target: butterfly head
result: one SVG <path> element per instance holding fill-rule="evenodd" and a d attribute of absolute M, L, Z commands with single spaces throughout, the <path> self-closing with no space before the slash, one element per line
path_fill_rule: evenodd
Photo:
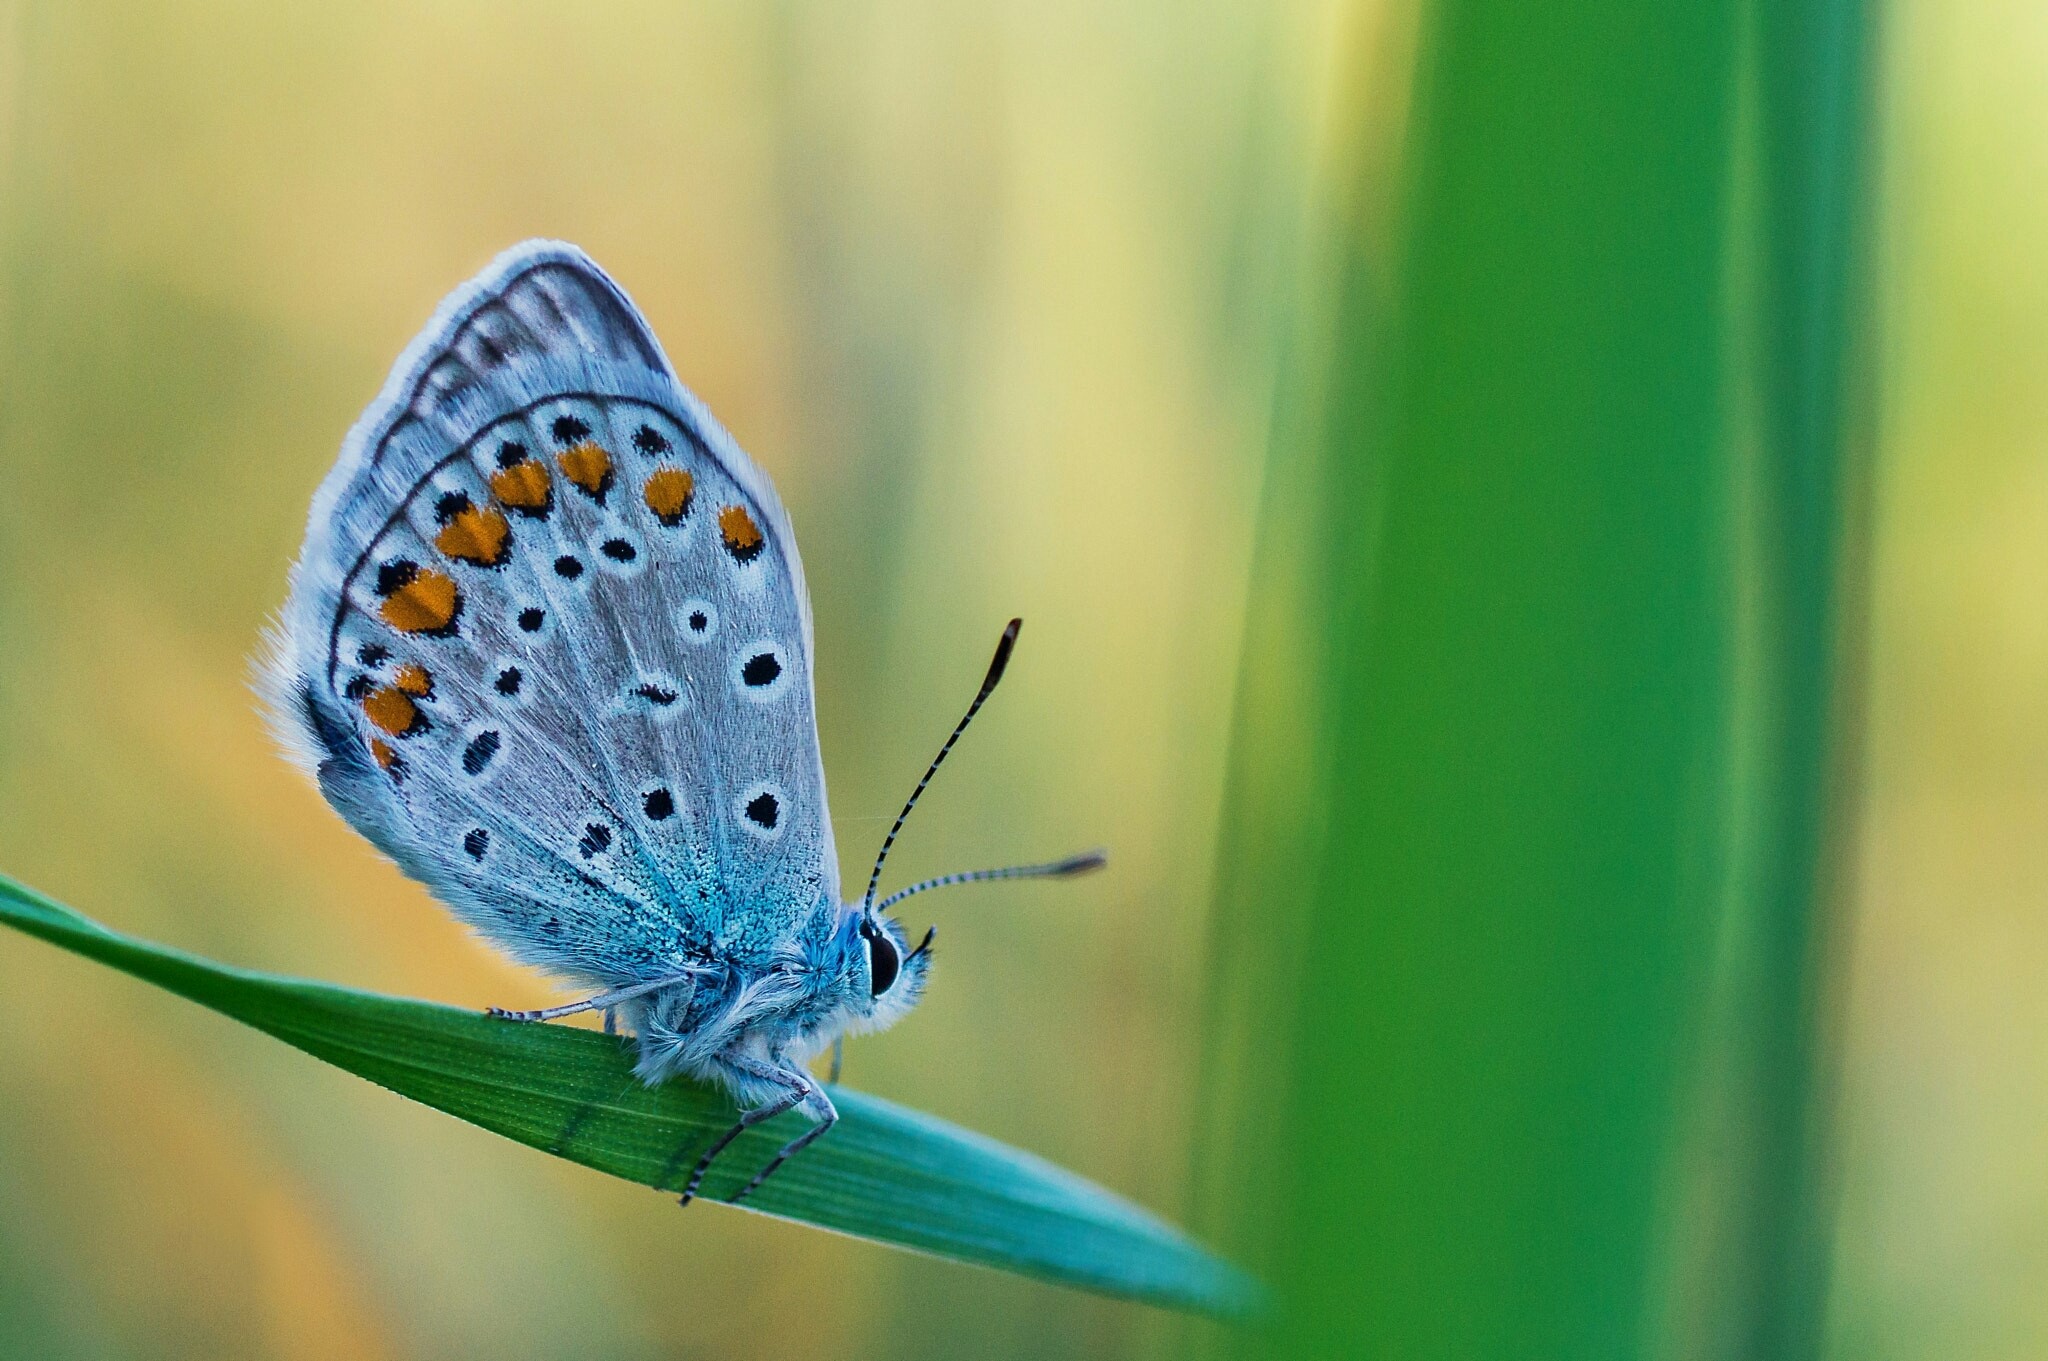
<path fill-rule="evenodd" d="M 847 913 L 841 931 L 841 953 L 848 1029 L 860 1031 L 880 1030 L 893 1024 L 917 1004 L 924 990 L 931 961 L 934 930 L 928 930 L 918 945 L 911 946 L 901 925 L 892 918 L 866 912 L 860 904 L 852 904 Z"/>

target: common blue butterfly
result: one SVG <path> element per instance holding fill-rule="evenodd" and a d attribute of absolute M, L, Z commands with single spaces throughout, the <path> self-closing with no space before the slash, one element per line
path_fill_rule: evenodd
<path fill-rule="evenodd" d="M 282 742 L 344 818 L 466 922 L 515 957 L 595 992 L 570 1006 L 497 1015 L 535 1021 L 595 1009 L 633 1034 L 639 1077 L 652 1084 L 681 1073 L 724 1084 L 747 1113 L 699 1157 L 682 1196 L 687 1205 L 711 1161 L 744 1127 L 797 1107 L 814 1120 L 733 1198 L 738 1200 L 837 1119 L 830 1097 L 803 1065 L 846 1035 L 888 1027 L 919 1001 L 932 959 L 930 931 L 914 950 L 888 909 L 913 892 L 976 879 L 1062 876 L 1100 866 L 1101 855 L 930 879 L 876 902 L 881 864 L 917 793 L 889 831 L 862 899 L 843 903 L 815 722 L 810 608 L 794 537 L 771 483 L 678 378 L 635 305 L 580 249 L 539 240 L 512 248 L 448 298 L 400 358 L 316 494 L 264 682 Z M 916 788 L 919 794 L 1001 675 L 1019 624 L 1012 620 L 978 696 Z"/>

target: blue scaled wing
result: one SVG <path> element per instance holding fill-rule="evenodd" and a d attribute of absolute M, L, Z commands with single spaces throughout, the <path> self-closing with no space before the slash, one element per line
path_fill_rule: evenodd
<path fill-rule="evenodd" d="M 450 297 L 403 355 L 317 493 L 265 681 L 278 730 L 339 812 L 468 922 L 522 960 L 603 987 L 654 981 L 707 950 L 764 958 L 829 925 L 839 889 L 815 725 L 809 604 L 791 526 L 767 478 L 678 380 L 643 318 L 621 290 L 578 248 L 537 240 L 512 249 Z"/>

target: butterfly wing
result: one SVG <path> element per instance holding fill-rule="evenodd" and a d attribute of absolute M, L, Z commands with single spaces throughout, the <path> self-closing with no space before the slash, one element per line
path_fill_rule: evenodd
<path fill-rule="evenodd" d="M 444 302 L 345 441 L 339 460 L 317 493 L 266 682 L 280 735 L 346 819 L 476 928 L 525 961 L 604 987 L 655 981 L 708 951 L 764 957 L 829 924 L 837 903 L 837 872 L 815 726 L 808 599 L 791 526 L 768 480 L 678 379 L 637 309 L 575 246 L 535 241 L 513 248 Z"/>

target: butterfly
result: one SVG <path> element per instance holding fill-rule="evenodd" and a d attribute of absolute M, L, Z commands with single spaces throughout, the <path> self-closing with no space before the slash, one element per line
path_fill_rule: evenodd
<path fill-rule="evenodd" d="M 1074 875 L 1105 863 L 1102 854 L 932 878 L 876 901 L 882 864 L 917 799 L 1002 675 L 1020 624 L 1009 623 L 980 691 L 889 830 L 861 898 L 843 902 L 815 719 L 812 618 L 796 541 L 771 482 L 679 380 L 639 310 L 584 252 L 566 243 L 534 240 L 512 248 L 449 297 L 400 357 L 317 492 L 262 681 L 281 743 L 346 820 L 471 927 L 515 957 L 590 992 L 574 1004 L 494 1016 L 535 1022 L 595 1009 L 631 1036 L 639 1078 L 652 1085 L 682 1074 L 724 1086 L 744 1113 L 698 1157 L 681 1196 L 688 1205 L 714 1158 L 745 1128 L 795 1108 L 812 1121 L 732 1198 L 741 1199 L 838 1119 L 830 1095 L 805 1065 L 847 1036 L 888 1027 L 914 1007 L 928 983 L 933 932 L 914 948 L 889 910 L 908 896 L 952 883 Z"/>

